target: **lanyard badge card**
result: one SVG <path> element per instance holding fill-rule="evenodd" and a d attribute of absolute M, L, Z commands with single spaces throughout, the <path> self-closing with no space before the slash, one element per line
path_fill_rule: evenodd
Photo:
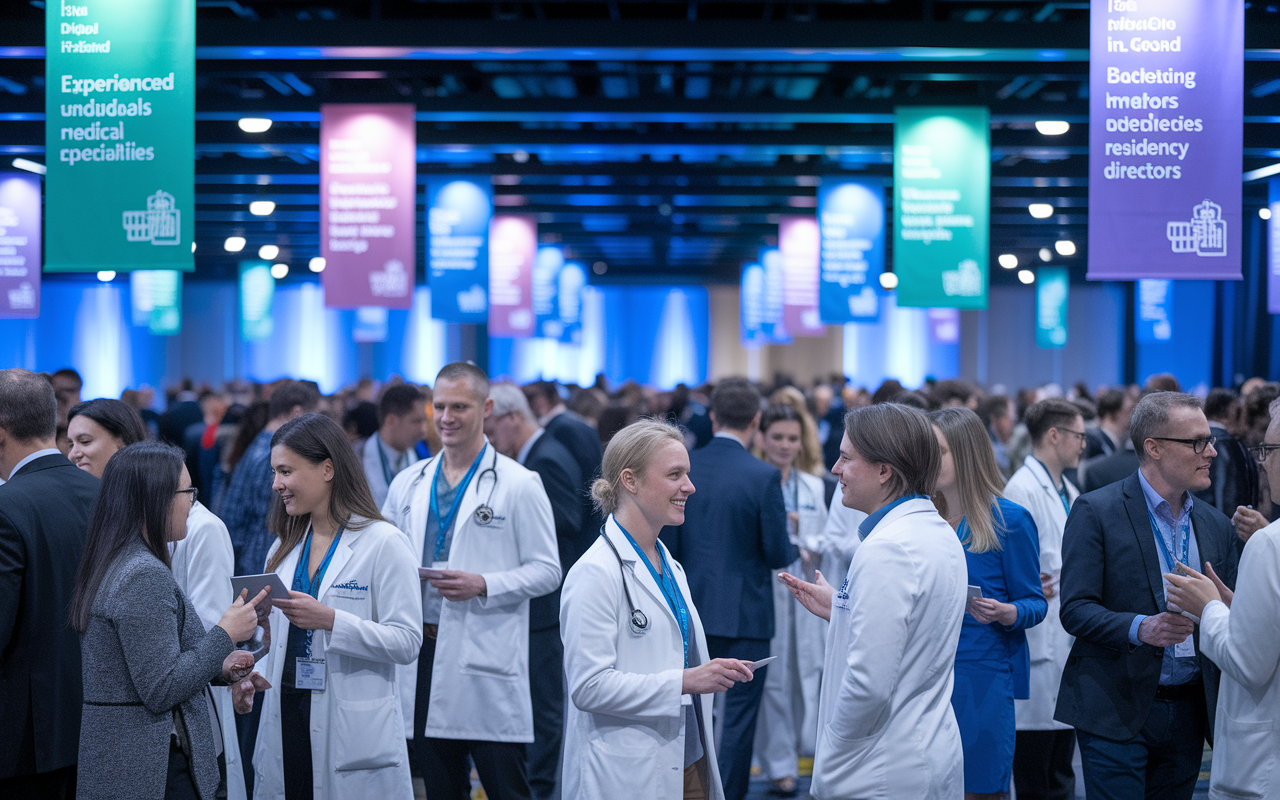
<path fill-rule="evenodd" d="M 314 630 L 307 630 L 305 634 L 306 642 L 306 657 L 296 657 L 294 687 L 299 690 L 326 691 L 326 663 L 324 658 L 314 658 L 312 649 Z M 295 572 L 294 583 L 316 599 L 325 574 L 340 541 L 344 529 L 340 527 L 324 559 L 313 577 L 308 578 L 306 572 L 310 557 L 311 534 L 308 535 Z"/>

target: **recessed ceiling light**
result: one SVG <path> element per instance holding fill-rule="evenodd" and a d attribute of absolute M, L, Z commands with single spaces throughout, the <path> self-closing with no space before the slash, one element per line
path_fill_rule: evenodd
<path fill-rule="evenodd" d="M 270 269 L 270 273 L 272 277 L 278 280 L 282 279 L 288 275 L 289 271 L 288 265 L 284 263 L 275 263 Z"/>
<path fill-rule="evenodd" d="M 19 157 L 12 160 L 12 165 L 16 168 L 42 175 L 47 174 L 47 169 L 45 165 Z"/>
<path fill-rule="evenodd" d="M 197 246 L 196 242 L 194 240 L 191 245 L 191 251 L 192 253 L 196 252 Z"/>
<path fill-rule="evenodd" d="M 246 244 L 246 239 L 243 237 L 237 236 L 227 237 L 224 243 L 224 249 L 228 252 L 239 252 L 243 250 Z"/>
<path fill-rule="evenodd" d="M 896 289 L 899 283 L 898 276 L 892 272 L 883 272 L 879 277 L 880 285 L 886 290 L 892 290 Z"/>
<path fill-rule="evenodd" d="M 279 246 L 272 244 L 268 244 L 260 247 L 258 251 L 259 258 L 266 260 L 273 260 L 279 255 Z"/>
<path fill-rule="evenodd" d="M 1052 251 L 1048 247 L 1043 247 L 1038 251 L 1039 256 L 1042 261 L 1047 262 L 1051 261 L 1053 257 Z"/>
<path fill-rule="evenodd" d="M 1055 249 L 1059 255 L 1066 256 L 1072 256 L 1078 251 L 1073 241 L 1069 240 L 1060 240 L 1055 242 Z"/>
<path fill-rule="evenodd" d="M 1018 265 L 1017 255 L 1005 253 L 998 256 L 998 262 L 1001 267 L 1005 269 L 1015 269 Z"/>
<path fill-rule="evenodd" d="M 1029 285 L 1035 281 L 1035 274 L 1030 270 L 1025 269 L 1020 271 L 1016 274 L 1021 283 Z"/>
<path fill-rule="evenodd" d="M 264 200 L 262 201 L 254 201 L 249 204 L 249 210 L 252 215 L 259 216 L 266 216 L 272 214 L 275 209 L 276 205 L 273 201 Z"/>
<path fill-rule="evenodd" d="M 1272 215 L 1271 209 L 1267 207 L 1263 207 L 1259 209 L 1259 217 L 1264 220 L 1267 220 L 1271 219 Z"/>
<path fill-rule="evenodd" d="M 1042 219 L 1050 217 L 1054 212 L 1054 207 L 1047 203 L 1033 203 L 1028 206 L 1029 213 L 1035 218 Z"/>
<path fill-rule="evenodd" d="M 97 272 L 97 279 L 102 282 L 110 282 L 114 280 L 117 274 L 115 271 L 105 270 Z"/>
<path fill-rule="evenodd" d="M 314 273 L 318 273 L 323 272 L 326 266 L 326 259 L 322 257 L 312 257 L 308 264 L 309 270 Z"/>
<path fill-rule="evenodd" d="M 264 133 L 272 127 L 272 120 L 264 118 L 241 118 L 238 123 L 241 130 L 250 133 Z"/>
<path fill-rule="evenodd" d="M 1062 135 L 1069 131 L 1070 127 L 1069 123 L 1065 121 L 1037 121 L 1035 124 L 1036 129 L 1043 135 L 1052 136 Z"/>

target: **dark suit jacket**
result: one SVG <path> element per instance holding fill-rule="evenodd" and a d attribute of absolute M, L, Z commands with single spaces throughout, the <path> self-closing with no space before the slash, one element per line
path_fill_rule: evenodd
<path fill-rule="evenodd" d="M 1135 474 L 1138 468 L 1138 460 L 1135 451 L 1123 449 L 1109 455 L 1100 456 L 1091 460 L 1083 466 L 1083 481 L 1082 492 L 1088 493 L 1120 481 Z"/>
<path fill-rule="evenodd" d="M 569 451 L 558 441 L 544 433 L 532 446 L 523 466 L 539 474 L 552 508 L 562 572 L 562 578 L 586 548 L 582 541 L 587 532 L 583 530 L 583 505 L 579 493 L 582 482 L 577 463 Z M 560 587 L 553 593 L 530 600 L 530 630 L 535 631 L 558 627 Z"/>
<path fill-rule="evenodd" d="M 1148 645 L 1130 646 L 1129 630 L 1136 614 L 1152 615 L 1166 611 L 1163 580 L 1147 507 L 1137 474 L 1077 499 L 1069 514 L 1064 534 L 1060 618 L 1066 631 L 1077 637 L 1066 663 L 1054 718 L 1093 735 L 1119 740 L 1127 740 L 1141 731 L 1156 693 L 1164 650 Z M 1238 562 L 1234 533 L 1229 520 L 1211 505 L 1194 500 L 1191 515 L 1201 568 L 1206 560 L 1228 586 L 1234 587 Z M 1210 742 L 1212 737 L 1220 671 L 1200 650 L 1198 625 L 1193 634 L 1204 684 Z"/>
<path fill-rule="evenodd" d="M 77 763 L 82 701 L 80 639 L 69 623 L 68 613 L 87 528 L 101 481 L 71 464 L 63 455 L 48 455 L 30 462 L 0 489 L 0 721 L 0 779 L 55 770 Z"/>
<path fill-rule="evenodd" d="M 561 443 L 569 452 L 577 462 L 582 481 L 588 485 L 599 476 L 602 457 L 602 450 L 598 431 L 568 412 L 564 412 L 548 421 L 545 427 L 546 433 Z"/>
<path fill-rule="evenodd" d="M 1211 485 L 1208 489 L 1195 493 L 1197 498 L 1217 508 L 1230 518 L 1239 506 L 1254 506 L 1258 504 L 1259 474 L 1258 463 L 1241 442 L 1233 437 L 1224 427 L 1215 422 L 1210 422 L 1211 433 L 1218 439 L 1215 445 L 1217 454 L 1211 465 Z"/>
<path fill-rule="evenodd" d="M 1080 459 L 1084 460 L 1114 454 L 1117 449 L 1107 433 L 1098 428 L 1090 427 L 1085 430 L 1086 438 L 1086 448 Z"/>
<path fill-rule="evenodd" d="M 738 441 L 718 437 L 690 454 L 691 478 L 696 490 L 687 500 L 684 525 L 664 529 L 661 537 L 685 571 L 692 597 L 707 636 L 732 638 L 771 639 L 775 631 L 772 578 L 771 570 L 785 567 L 799 556 L 788 537 L 780 471 L 751 455 Z"/>

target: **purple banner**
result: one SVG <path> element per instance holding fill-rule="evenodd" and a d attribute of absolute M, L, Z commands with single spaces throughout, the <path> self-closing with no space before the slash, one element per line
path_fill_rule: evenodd
<path fill-rule="evenodd" d="M 819 308 L 820 262 L 820 234 L 816 216 L 785 215 L 780 217 L 778 239 L 784 277 L 783 294 L 783 318 L 787 332 L 793 336 L 808 337 L 819 337 L 826 335 L 826 328 L 821 320 Z"/>
<path fill-rule="evenodd" d="M 1089 233 L 1089 280 L 1168 279 L 1241 279 L 1243 100 L 1243 0 L 1100 0 L 1091 4 Z"/>
<path fill-rule="evenodd" d="M 40 180 L 36 175 L 21 173 L 0 173 L 0 318 L 37 318 L 40 312 L 41 243 L 41 193 Z"/>
<path fill-rule="evenodd" d="M 489 238 L 489 287 L 488 332 L 490 336 L 505 337 L 528 337 L 534 335 L 534 318 L 532 296 L 532 279 L 537 246 L 536 217 L 532 215 L 495 215 L 490 219 Z"/>
<path fill-rule="evenodd" d="M 378 306 L 405 310 L 411 307 L 416 263 L 416 153 L 415 106 L 411 104 L 326 104 L 321 106 L 320 159 L 321 254 L 326 260 L 322 275 L 326 307 L 345 308 Z"/>

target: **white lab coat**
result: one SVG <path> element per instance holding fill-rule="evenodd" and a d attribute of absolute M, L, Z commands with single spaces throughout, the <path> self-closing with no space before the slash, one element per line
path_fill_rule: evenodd
<path fill-rule="evenodd" d="M 1032 456 L 1027 456 L 1023 464 L 1006 485 L 1004 494 L 1007 499 L 1026 508 L 1037 525 L 1040 557 L 1040 571 L 1052 576 L 1054 596 L 1048 599 L 1047 612 L 1043 622 L 1025 631 L 1030 654 L 1030 698 L 1015 700 L 1016 726 L 1018 730 L 1070 730 L 1070 726 L 1055 720 L 1054 716 L 1062 674 L 1075 637 L 1065 631 L 1059 617 L 1060 607 L 1059 586 L 1062 564 L 1062 542 L 1067 516 L 1061 498 L 1045 468 Z M 1080 493 L 1075 486 L 1064 479 L 1069 503 L 1073 503 Z"/>
<path fill-rule="evenodd" d="M 487 595 L 462 602 L 444 601 L 441 609 L 425 735 L 432 738 L 528 743 L 534 741 L 529 676 L 528 619 L 529 599 L 553 592 L 561 583 L 561 570 L 551 507 L 539 476 L 489 446 L 459 503 L 448 561 L 449 568 L 484 575 Z M 404 470 L 394 480 L 382 513 L 409 535 L 413 566 L 423 565 L 424 543 L 433 480 L 441 457 Z M 417 658 L 398 670 L 397 682 L 409 739 L 424 732 L 412 730 L 417 676 Z M 490 523 L 482 526 L 473 512 L 484 502 L 495 513 Z"/>
<path fill-rule="evenodd" d="M 562 796 L 595 800 L 679 800 L 683 797 L 686 705 L 695 701 L 701 706 L 708 800 L 724 800 L 713 743 L 712 695 L 681 695 L 684 664 L 681 630 L 656 582 L 611 515 L 604 528 L 618 555 L 603 540 L 597 540 L 567 574 L 562 592 L 560 619 L 569 702 L 565 721 Z M 691 666 L 709 661 L 703 626 L 692 601 L 683 568 L 659 541 L 689 609 Z M 630 625 L 632 611 L 623 588 L 623 572 L 631 600 L 647 617 L 650 628 L 638 634 Z"/>
<path fill-rule="evenodd" d="M 963 756 L 959 731 L 951 706 L 954 661 L 967 597 L 967 567 L 964 552 L 953 529 L 939 516 L 931 500 L 914 498 L 891 509 L 855 551 L 844 586 L 833 595 L 811 796 L 819 800 L 960 800 L 963 796 Z"/>
<path fill-rule="evenodd" d="M 234 600 L 230 582 L 234 569 L 234 550 L 225 524 L 202 504 L 195 502 L 188 516 L 186 538 L 171 544 L 171 569 L 177 584 L 195 608 L 207 631 L 217 624 Z M 208 691 L 212 704 L 211 720 L 215 737 L 221 739 L 226 768 L 227 800 L 245 800 L 246 794 L 243 770 L 236 730 L 235 715 L 229 688 L 210 687 Z"/>
<path fill-rule="evenodd" d="M 861 541 L 858 531 L 859 526 L 867 517 L 866 513 L 844 506 L 842 492 L 838 486 L 833 495 L 820 539 L 820 551 L 823 555 L 821 569 L 827 581 L 838 586 L 848 571 L 853 555 Z"/>
<path fill-rule="evenodd" d="M 1221 601 L 1207 604 L 1201 616 L 1200 645 L 1205 655 L 1221 669 L 1213 751 L 1213 765 L 1209 795 L 1212 800 L 1241 800 L 1245 798 L 1276 800 L 1280 797 L 1280 750 L 1277 746 L 1280 735 L 1280 638 L 1277 634 L 1277 622 L 1280 618 L 1280 522 L 1272 523 L 1251 536 L 1240 560 L 1235 593 L 1230 610 Z"/>
<path fill-rule="evenodd" d="M 801 559 L 783 569 L 772 572 L 775 615 L 775 634 L 770 644 L 770 655 L 778 658 L 767 667 L 764 678 L 766 682 L 760 706 L 754 743 L 754 752 L 767 778 L 774 779 L 797 775 L 798 756 L 813 754 L 816 743 L 818 705 L 827 623 L 801 607 L 777 576 L 784 571 L 800 577 L 802 570 Z M 796 498 L 799 524 L 791 543 L 818 554 L 822 553 L 824 528 L 827 520 L 823 480 L 817 476 L 797 471 L 798 489 Z"/>
<path fill-rule="evenodd" d="M 361 459 L 363 468 L 376 504 L 380 507 L 384 504 L 389 488 L 389 483 L 383 468 L 383 461 L 379 454 L 379 450 L 382 443 L 378 434 L 374 433 L 365 440 L 361 452 Z M 420 461 L 414 448 L 410 448 L 405 454 L 405 469 Z M 393 458 L 387 458 L 387 464 L 388 468 L 394 468 Z"/>
<path fill-rule="evenodd" d="M 326 659 L 326 690 L 311 692 L 313 782 L 316 800 L 362 799 L 395 800 L 412 798 L 413 792 L 400 708 L 395 691 L 395 665 L 409 663 L 422 647 L 421 598 L 415 564 L 403 533 L 387 522 L 377 521 L 360 530 L 346 528 L 324 576 L 319 593 L 320 602 L 336 610 L 333 631 L 316 631 L 312 643 L 313 658 Z M 280 693 L 289 625 L 280 609 L 271 610 L 272 642 L 264 675 L 276 690 L 266 691 L 254 756 L 256 800 L 277 800 L 285 796 L 281 735 Z M 291 586 L 302 548 L 296 545 L 275 570 L 287 587 Z"/>

